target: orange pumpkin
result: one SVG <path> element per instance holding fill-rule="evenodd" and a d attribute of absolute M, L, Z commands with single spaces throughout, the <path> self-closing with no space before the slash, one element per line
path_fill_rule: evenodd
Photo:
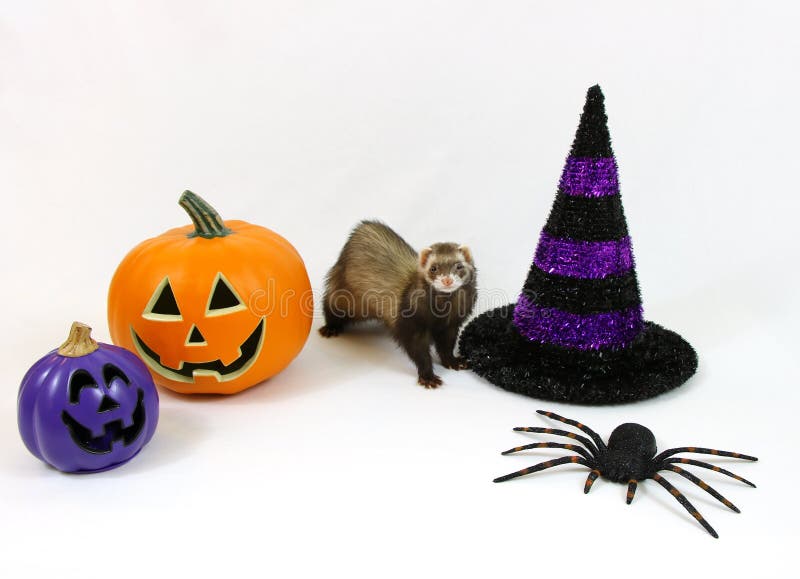
<path fill-rule="evenodd" d="M 224 221 L 202 198 L 187 190 L 178 202 L 189 214 L 193 225 L 172 229 L 135 247 L 121 262 L 111 282 L 108 301 L 108 319 L 113 342 L 137 353 L 147 365 L 157 384 L 182 393 L 214 393 L 231 394 L 257 384 L 285 368 L 301 350 L 309 334 L 313 311 L 313 303 L 308 275 L 300 255 L 286 239 L 271 230 L 242 221 Z"/>

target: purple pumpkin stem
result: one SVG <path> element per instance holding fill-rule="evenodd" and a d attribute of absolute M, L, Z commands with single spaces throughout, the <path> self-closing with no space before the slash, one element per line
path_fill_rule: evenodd
<path fill-rule="evenodd" d="M 92 329 L 88 325 L 75 321 L 72 325 L 67 339 L 57 350 L 58 354 L 67 357 L 79 357 L 87 355 L 95 351 L 99 348 L 98 344 L 91 336 Z"/>
<path fill-rule="evenodd" d="M 195 231 L 189 234 L 189 237 L 201 237 L 207 239 L 226 236 L 233 233 L 226 225 L 215 209 L 199 196 L 186 189 L 179 199 L 179 205 L 187 212 L 195 227 Z"/>

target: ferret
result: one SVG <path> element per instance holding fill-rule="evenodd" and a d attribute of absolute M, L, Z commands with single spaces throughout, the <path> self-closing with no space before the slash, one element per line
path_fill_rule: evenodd
<path fill-rule="evenodd" d="M 434 373 L 430 345 L 435 346 L 444 368 L 459 370 L 467 367 L 466 361 L 454 354 L 459 328 L 472 311 L 476 300 L 476 270 L 471 252 L 467 246 L 454 243 L 435 243 L 418 254 L 409 244 L 387 225 L 377 221 L 363 221 L 355 227 L 344 246 L 338 259 L 327 275 L 323 303 L 325 324 L 319 331 L 323 337 L 335 337 L 349 324 L 369 320 L 380 320 L 388 327 L 394 338 L 416 365 L 419 384 L 427 388 L 435 388 L 442 384 L 441 378 Z"/>

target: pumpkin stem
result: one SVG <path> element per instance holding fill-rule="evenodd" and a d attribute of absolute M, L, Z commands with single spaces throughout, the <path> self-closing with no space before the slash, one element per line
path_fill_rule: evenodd
<path fill-rule="evenodd" d="M 75 321 L 72 325 L 68 338 L 58 349 L 58 354 L 67 357 L 80 357 L 96 351 L 99 347 L 98 343 L 91 337 L 91 327 L 85 324 Z"/>
<path fill-rule="evenodd" d="M 195 231 L 188 235 L 191 237 L 200 237 L 208 239 L 218 237 L 223 237 L 233 233 L 230 229 L 226 227 L 223 221 L 217 212 L 204 199 L 187 189 L 181 196 L 179 200 L 179 205 L 187 212 L 195 227 Z"/>

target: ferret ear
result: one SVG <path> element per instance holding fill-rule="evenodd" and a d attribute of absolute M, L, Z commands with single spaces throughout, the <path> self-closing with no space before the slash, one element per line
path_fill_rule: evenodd
<path fill-rule="evenodd" d="M 461 245 L 458 249 L 464 256 L 464 257 L 469 264 L 474 264 L 472 255 L 471 251 L 469 247 L 465 245 Z"/>
<path fill-rule="evenodd" d="M 424 269 L 433 251 L 431 247 L 428 247 L 420 251 L 419 258 L 419 264 L 420 268 Z"/>

